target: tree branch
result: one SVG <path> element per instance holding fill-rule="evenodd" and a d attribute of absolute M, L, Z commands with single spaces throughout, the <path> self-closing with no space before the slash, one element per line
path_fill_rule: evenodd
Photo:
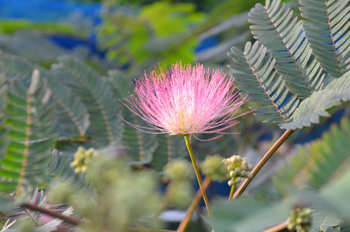
<path fill-rule="evenodd" d="M 193 213 L 200 201 L 202 197 L 202 192 L 199 188 L 187 211 L 187 213 L 185 217 L 181 222 L 177 230 L 177 232 L 184 232 L 186 228 L 187 227 Z M 211 182 L 211 180 L 207 177 L 206 177 L 203 182 L 203 185 L 202 185 L 204 192 L 208 188 Z"/>
<path fill-rule="evenodd" d="M 47 215 L 60 219 L 64 221 L 73 225 L 77 225 L 81 223 L 81 220 L 78 219 L 73 217 L 69 217 L 61 214 L 52 210 L 51 210 L 37 206 L 32 204 L 26 203 L 25 203 L 20 206 L 20 207 L 29 209 L 35 211 L 40 212 Z"/>
<path fill-rule="evenodd" d="M 272 156 L 277 150 L 286 140 L 294 131 L 295 130 L 286 130 L 285 132 L 269 150 L 265 155 L 255 167 L 252 171 L 251 174 L 253 175 L 252 178 L 247 178 L 240 186 L 234 194 L 232 199 L 234 199 L 242 195 L 242 194 L 247 187 L 253 179 L 261 169 Z"/>

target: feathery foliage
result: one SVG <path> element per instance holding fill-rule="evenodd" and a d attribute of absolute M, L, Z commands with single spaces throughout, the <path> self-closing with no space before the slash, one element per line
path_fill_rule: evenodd
<path fill-rule="evenodd" d="M 117 116 L 119 112 L 117 105 L 117 101 L 114 97 L 110 86 L 106 78 L 101 77 L 96 71 L 88 67 L 78 60 L 67 56 L 59 57 L 59 64 L 54 64 L 52 67 L 52 72 L 56 78 L 58 78 L 62 83 L 70 88 L 74 94 L 80 97 L 85 105 L 90 116 L 90 126 L 89 131 L 94 141 L 101 145 L 111 145 L 120 142 L 123 131 L 123 124 L 121 119 Z"/>
<path fill-rule="evenodd" d="M 293 18 L 293 11 L 279 0 L 267 0 L 265 6 L 259 3 L 250 11 L 249 16 L 250 27 L 254 38 L 258 40 L 261 46 L 256 42 L 252 47 L 249 41 L 243 53 L 233 46 L 229 54 L 234 60 L 236 64 L 228 66 L 235 71 L 231 74 L 236 78 L 236 87 L 250 94 L 251 101 L 263 105 L 256 107 L 250 107 L 258 112 L 254 115 L 269 118 L 263 122 L 281 123 L 281 129 L 294 129 L 309 126 L 313 123 L 319 123 L 319 116 L 329 116 L 326 110 L 335 105 L 339 105 L 341 100 L 348 100 L 348 89 L 345 83 L 349 82 L 350 74 L 350 45 L 349 14 L 350 8 L 348 0 L 332 0 L 328 1 L 312 0 L 300 0 L 302 15 L 306 20 L 298 21 L 297 17 Z M 330 87 L 326 86 L 326 78 L 342 79 L 337 82 L 333 81 Z"/>
<path fill-rule="evenodd" d="M 348 0 L 328 0 L 324 1 L 318 0 L 301 0 L 300 3 L 302 7 L 300 6 L 301 16 L 306 19 L 302 21 L 303 25 L 303 29 L 306 33 L 306 37 L 309 42 L 315 56 L 320 63 L 324 70 L 332 76 L 336 78 L 343 76 L 346 72 L 350 70 L 350 44 L 349 46 L 350 33 L 349 29 L 350 25 L 350 8 Z"/>
<path fill-rule="evenodd" d="M 235 79 L 235 83 L 236 87 L 244 92 L 249 93 L 250 101 L 264 106 L 258 107 L 253 107 L 251 108 L 257 111 L 256 116 L 268 118 L 263 122 L 273 122 L 278 123 L 289 122 L 293 113 L 299 104 L 299 100 L 296 95 L 291 93 L 285 85 L 285 81 L 281 77 L 274 68 L 276 60 L 266 53 L 266 48 L 258 42 L 254 42 L 253 47 L 250 42 L 248 42 L 243 53 L 233 46 L 229 55 L 234 61 L 234 65 L 229 65 L 232 75 Z"/>
<path fill-rule="evenodd" d="M 24 188 L 28 187 L 29 189 L 33 186 L 40 183 L 40 177 L 46 176 L 42 167 L 50 161 L 51 152 L 57 137 L 53 132 L 56 124 L 53 119 L 54 109 L 50 103 L 50 92 L 47 88 L 46 80 L 40 79 L 38 70 L 35 70 L 30 85 L 25 85 L 15 77 L 9 83 L 9 89 L 7 93 L 7 97 L 5 121 L 3 125 L 7 132 L 1 147 L 3 156 L 0 162 L 0 177 L 1 175 L 0 188 L 0 192 L 10 193 L 16 190 L 16 198 L 20 195 Z"/>
<path fill-rule="evenodd" d="M 250 26 L 255 39 L 266 46 L 267 50 L 276 60 L 275 68 L 285 81 L 285 85 L 300 98 L 306 98 L 321 87 L 324 76 L 319 63 L 314 59 L 311 63 L 312 57 L 312 52 L 309 44 L 305 37 L 305 32 L 303 31 L 301 21 L 297 21 L 297 17 L 293 18 L 293 11 L 288 8 L 284 2 L 282 5 L 280 0 L 276 0 L 271 3 L 268 0 L 265 7 L 259 3 L 252 9 L 249 14 L 249 22 L 254 24 Z"/>
<path fill-rule="evenodd" d="M 344 172 L 349 164 L 350 152 L 350 146 L 347 139 L 350 135 L 350 123 L 347 119 L 343 119 L 340 124 L 340 128 L 335 126 L 334 126 L 329 133 L 324 134 L 322 138 L 305 146 L 299 146 L 289 158 L 289 164 L 285 164 L 278 173 L 274 176 L 274 180 L 278 188 L 281 189 L 282 185 L 288 184 L 289 185 L 306 187 L 311 186 L 315 188 L 319 188 L 337 176 Z"/>

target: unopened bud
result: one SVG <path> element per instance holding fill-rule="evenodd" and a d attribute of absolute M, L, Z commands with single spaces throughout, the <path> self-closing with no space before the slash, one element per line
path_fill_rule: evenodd
<path fill-rule="evenodd" d="M 231 186 L 233 186 L 235 184 L 235 180 L 234 182 L 232 179 L 228 181 L 228 185 Z"/>

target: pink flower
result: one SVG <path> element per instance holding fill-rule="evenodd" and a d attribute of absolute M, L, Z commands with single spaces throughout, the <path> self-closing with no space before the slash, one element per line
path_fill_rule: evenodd
<path fill-rule="evenodd" d="M 198 133 L 219 133 L 224 134 L 224 130 L 238 123 L 235 119 L 235 113 L 245 101 L 246 96 L 240 97 L 237 92 L 234 94 L 233 77 L 226 79 L 226 74 L 219 70 L 210 73 L 209 69 L 205 70 L 202 65 L 182 67 L 181 64 L 175 64 L 167 71 L 158 73 L 154 71 L 150 74 L 136 81 L 135 86 L 135 94 L 125 99 L 130 105 L 122 103 L 134 113 L 143 119 L 150 127 L 144 127 L 126 122 L 130 125 L 142 131 L 150 133 L 167 133 L 171 135 L 190 135 Z"/>

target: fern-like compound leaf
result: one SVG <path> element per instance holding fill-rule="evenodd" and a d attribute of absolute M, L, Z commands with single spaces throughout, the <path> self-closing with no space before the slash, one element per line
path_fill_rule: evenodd
<path fill-rule="evenodd" d="M 90 116 L 90 126 L 89 131 L 94 141 L 95 141 L 100 145 L 110 145 L 120 142 L 123 131 L 123 125 L 122 121 L 117 115 L 121 113 L 118 108 L 117 101 L 114 97 L 109 83 L 107 79 L 100 76 L 96 71 L 74 58 L 63 56 L 58 59 L 59 63 L 52 66 L 52 73 L 63 83 L 69 87 L 75 95 L 80 97 L 85 105 Z"/>
<path fill-rule="evenodd" d="M 350 24 L 350 9 L 349 0 L 301 0 L 300 3 L 303 7 L 300 7 L 301 12 L 301 16 L 305 18 L 303 21 L 303 29 L 306 33 L 306 36 L 316 58 L 320 63 L 324 70 L 325 70 L 332 76 L 337 78 L 344 75 L 350 68 L 350 30 L 349 32 Z"/>
<path fill-rule="evenodd" d="M 131 160 L 131 164 L 143 164 L 150 163 L 153 158 L 153 154 L 156 149 L 158 145 L 156 135 L 142 132 L 129 125 L 125 124 L 124 129 L 122 140 L 122 143 L 125 147 L 126 152 Z M 131 82 L 125 76 L 122 72 L 116 70 L 112 70 L 108 72 L 108 78 L 113 87 L 113 91 L 115 98 L 121 101 L 129 92 L 134 91 Z M 120 101 L 117 106 L 123 109 L 123 119 L 128 122 L 138 125 L 147 126 L 147 124 L 141 119 L 124 106 Z"/>
<path fill-rule="evenodd" d="M 61 137 L 73 137 L 73 138 L 85 136 L 87 130 L 89 126 L 89 115 L 86 108 L 81 100 L 79 96 L 75 96 L 69 88 L 60 82 L 48 71 L 42 68 L 38 67 L 37 68 L 40 72 L 41 77 L 47 80 L 48 87 L 50 88 L 53 98 L 56 104 L 55 109 L 55 118 L 58 123 L 56 130 L 59 132 Z M 36 66 L 19 57 L 10 55 L 2 55 L 0 58 L 0 69 L 3 75 L 9 80 L 16 77 L 25 82 L 29 82 L 28 77 L 30 77 L 35 67 Z"/>
<path fill-rule="evenodd" d="M 349 165 L 350 151 L 350 145 L 347 138 L 350 136 L 350 122 L 346 119 L 342 119 L 340 127 L 335 125 L 331 130 L 331 131 L 323 135 L 322 139 L 313 142 L 305 146 L 300 146 L 293 152 L 288 161 L 273 178 L 278 188 L 282 190 L 284 185 L 289 185 L 303 187 L 309 187 L 320 188 L 334 178 L 347 170 L 347 166 Z"/>
<path fill-rule="evenodd" d="M 10 82 L 5 110 L 7 112 L 6 119 L 3 123 L 3 127 L 7 130 L 6 137 L 1 140 L 1 149 L 2 157 L 0 157 L 0 192 L 7 193 L 16 192 L 16 198 L 20 195 L 24 189 L 31 189 L 41 182 L 46 172 L 41 168 L 49 163 L 51 158 L 51 152 L 55 144 L 57 136 L 54 132 L 56 124 L 54 120 L 54 109 L 52 104 L 50 104 L 50 92 L 45 81 L 40 78 L 37 72 L 33 72 L 33 77 L 29 85 L 24 84 L 15 77 Z"/>
<path fill-rule="evenodd" d="M 281 4 L 281 0 L 274 0 L 271 2 L 268 0 L 265 7 L 259 3 L 249 12 L 249 21 L 253 24 L 251 27 L 254 38 L 264 45 L 276 60 L 275 68 L 285 82 L 286 86 L 301 99 L 307 98 L 315 91 L 319 90 L 323 81 L 324 77 L 321 66 L 317 60 L 312 60 L 312 52 L 309 44 L 305 37 L 305 33 L 302 29 L 302 23 L 293 17 L 293 11 L 284 4 L 286 3 Z"/>
<path fill-rule="evenodd" d="M 266 48 L 258 42 L 255 42 L 253 46 L 248 42 L 243 53 L 239 49 L 232 47 L 231 51 L 228 55 L 233 59 L 234 64 L 229 66 L 232 70 L 231 74 L 235 79 L 235 84 L 237 88 L 248 94 L 251 102 L 263 105 L 259 107 L 250 107 L 256 111 L 255 115 L 261 117 L 267 118 L 264 122 L 282 123 L 291 121 L 292 114 L 298 106 L 300 101 L 296 95 L 290 92 L 286 86 L 284 81 L 274 68 L 276 60 L 266 53 Z"/>
<path fill-rule="evenodd" d="M 159 134 L 161 135 L 157 135 L 158 146 L 154 153 L 152 163 L 151 161 L 152 168 L 159 172 L 162 172 L 165 166 L 170 162 L 176 159 L 183 158 L 187 156 L 187 149 L 185 145 L 184 139 L 180 136 L 171 136 L 164 134 Z"/>
<path fill-rule="evenodd" d="M 318 124 L 320 121 L 320 116 L 327 117 L 332 116 L 326 111 L 334 106 L 340 105 L 342 101 L 350 101 L 350 70 L 340 78 L 334 80 L 328 84 L 324 90 L 315 93 L 311 95 L 311 97 L 303 101 L 295 112 L 293 116 L 293 121 L 285 124 L 281 124 L 280 127 L 282 129 L 291 129 L 302 128 L 305 126 L 311 126 L 312 122 Z"/>

